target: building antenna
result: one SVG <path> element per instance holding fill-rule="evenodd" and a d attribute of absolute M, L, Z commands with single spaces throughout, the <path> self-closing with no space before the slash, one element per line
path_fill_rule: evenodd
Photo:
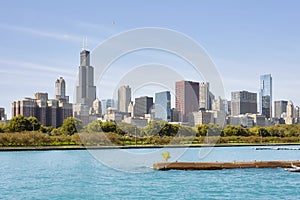
<path fill-rule="evenodd" d="M 85 38 L 85 49 L 87 50 L 88 49 L 87 40 L 87 35 Z"/>
<path fill-rule="evenodd" d="M 83 38 L 82 49 L 82 51 L 85 50 L 85 38 Z"/>
<path fill-rule="evenodd" d="M 83 39 L 82 51 L 83 50 L 87 50 L 87 37 L 86 35 Z"/>

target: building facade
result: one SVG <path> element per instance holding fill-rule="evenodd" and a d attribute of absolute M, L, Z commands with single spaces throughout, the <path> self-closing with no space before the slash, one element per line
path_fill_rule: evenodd
<path fill-rule="evenodd" d="M 145 116 L 145 114 L 150 114 L 153 106 L 153 97 L 142 96 L 144 97 L 135 98 L 134 109 L 134 117 L 138 118 L 142 117 L 143 119 Z"/>
<path fill-rule="evenodd" d="M 98 99 L 94 100 L 92 108 L 90 108 L 90 115 L 94 115 L 98 117 L 101 117 L 102 115 L 102 110 L 101 101 L 97 98 Z"/>
<path fill-rule="evenodd" d="M 0 121 L 6 121 L 6 119 L 5 108 L 0 107 Z"/>
<path fill-rule="evenodd" d="M 125 85 L 121 86 L 118 90 L 118 110 L 121 112 L 128 112 L 128 106 L 131 101 L 131 89 L 128 85 Z"/>
<path fill-rule="evenodd" d="M 207 124 L 214 124 L 214 113 L 209 111 L 200 110 L 199 112 L 193 112 L 194 121 L 194 125 Z"/>
<path fill-rule="evenodd" d="M 236 116 L 242 114 L 250 113 L 252 114 L 256 114 L 257 112 L 257 94 L 246 91 L 238 91 L 236 92 L 232 92 L 231 95 L 231 114 L 232 116 Z"/>
<path fill-rule="evenodd" d="M 175 101 L 176 109 L 179 111 L 180 115 L 180 121 L 183 122 L 188 122 L 189 116 L 193 116 L 192 115 L 193 112 L 198 111 L 199 107 L 199 84 L 198 82 L 186 81 L 180 81 L 175 83 L 175 96 L 176 94 Z"/>
<path fill-rule="evenodd" d="M 171 96 L 170 91 L 165 91 L 163 92 L 155 93 L 155 119 L 158 119 L 170 122 L 171 120 Z"/>
<path fill-rule="evenodd" d="M 116 108 L 116 103 L 114 99 L 102 99 L 101 101 L 102 111 L 102 115 L 105 115 L 106 113 L 106 109 L 110 107 L 112 108 Z"/>
<path fill-rule="evenodd" d="M 201 82 L 199 86 L 199 109 L 204 109 L 208 110 L 211 109 L 209 105 L 209 83 L 207 82 Z"/>
<path fill-rule="evenodd" d="M 287 107 L 288 101 L 282 100 L 278 101 L 275 101 L 274 104 L 274 117 L 279 119 L 282 118 L 282 114 L 285 113 L 286 113 L 286 109 Z"/>
<path fill-rule="evenodd" d="M 260 82 L 259 101 L 259 110 L 260 114 L 265 115 L 267 119 L 272 117 L 272 78 L 271 74 L 267 74 L 265 75 L 261 75 L 260 78 Z"/>
<path fill-rule="evenodd" d="M 294 124 L 294 105 L 292 101 L 289 101 L 286 108 L 286 114 L 285 123 L 288 124 Z"/>
<path fill-rule="evenodd" d="M 207 82 L 201 82 L 199 86 L 199 109 L 206 110 L 212 110 L 212 105 L 215 98 L 212 92 L 210 92 L 209 87 L 209 83 Z"/>

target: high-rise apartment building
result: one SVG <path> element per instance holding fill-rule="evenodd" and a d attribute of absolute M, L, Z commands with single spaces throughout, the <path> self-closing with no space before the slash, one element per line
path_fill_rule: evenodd
<path fill-rule="evenodd" d="M 128 110 L 128 106 L 131 101 L 131 89 L 128 85 L 125 85 L 121 86 L 118 90 L 118 110 L 121 112 L 126 112 L 127 114 Z"/>
<path fill-rule="evenodd" d="M 76 89 L 76 104 L 83 104 L 89 106 L 87 107 L 92 107 L 93 102 L 96 98 L 96 86 L 94 86 L 94 69 L 90 64 L 90 52 L 84 48 L 83 49 L 80 53 L 80 58 L 79 75 L 79 79 L 78 77 L 79 84 Z"/>
<path fill-rule="evenodd" d="M 267 119 L 272 117 L 272 78 L 271 74 L 267 74 L 265 75 L 261 75 L 260 78 L 260 82 L 259 101 L 259 110 L 260 114 L 265 115 Z"/>
<path fill-rule="evenodd" d="M 257 94 L 246 91 L 239 91 L 235 92 L 232 92 L 231 95 L 231 114 L 232 116 L 236 116 L 242 114 L 250 113 L 255 114 L 257 113 Z"/>
<path fill-rule="evenodd" d="M 134 109 L 134 117 L 145 117 L 145 114 L 150 114 L 153 104 L 153 99 L 152 97 L 142 96 L 144 97 L 135 98 Z"/>
<path fill-rule="evenodd" d="M 171 96 L 170 91 L 165 91 L 163 92 L 155 93 L 155 119 L 158 119 L 166 121 L 171 121 Z"/>
<path fill-rule="evenodd" d="M 287 107 L 288 101 L 281 100 L 279 101 L 275 101 L 274 104 L 274 117 L 279 119 L 280 117 L 281 119 L 282 114 L 285 113 L 286 113 L 286 109 Z"/>
<path fill-rule="evenodd" d="M 199 84 L 198 82 L 186 81 L 178 81 L 180 82 L 176 82 L 175 87 L 176 100 L 175 105 L 176 103 L 176 108 L 180 113 L 180 121 L 183 122 L 187 122 L 190 115 L 192 116 L 192 112 L 197 111 L 198 111 L 199 107 Z"/>

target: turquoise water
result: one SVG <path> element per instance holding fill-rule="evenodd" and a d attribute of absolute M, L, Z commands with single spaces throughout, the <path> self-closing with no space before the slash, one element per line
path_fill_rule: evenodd
<path fill-rule="evenodd" d="M 207 171 L 153 171 L 146 161 L 139 166 L 128 165 L 131 161 L 124 162 L 116 160 L 118 164 L 118 170 L 105 166 L 107 162 L 103 164 L 92 155 L 97 154 L 113 155 L 119 150 L 94 150 L 93 152 L 85 151 L 41 151 L 19 152 L 0 152 L 0 199 L 291 199 L 300 198 L 300 173 L 292 173 L 279 169 L 242 169 Z M 250 160 L 300 160 L 300 151 L 278 151 L 274 150 L 262 151 L 256 151 L 250 147 L 231 147 L 221 148 L 214 148 L 205 158 L 201 157 L 201 148 L 192 148 L 187 150 L 182 157 L 175 159 L 181 161 L 213 161 Z M 154 151 L 158 149 L 131 149 L 126 151 L 130 153 L 143 154 Z M 125 170 L 132 167 L 131 172 L 141 172 L 139 173 L 128 173 L 121 170 L 123 166 Z M 168 149 L 171 153 L 179 149 Z"/>

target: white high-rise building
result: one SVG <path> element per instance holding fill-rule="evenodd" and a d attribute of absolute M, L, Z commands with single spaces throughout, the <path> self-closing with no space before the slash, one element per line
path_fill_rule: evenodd
<path fill-rule="evenodd" d="M 92 108 L 92 110 L 91 114 L 94 115 L 99 116 L 99 118 L 102 114 L 102 110 L 101 101 L 97 98 L 98 99 L 94 100 Z"/>
<path fill-rule="evenodd" d="M 69 102 L 69 96 L 66 96 L 66 84 L 64 79 L 62 78 L 64 77 L 60 77 L 60 78 L 56 80 L 55 85 L 55 99 L 60 101 L 63 102 Z"/>
<path fill-rule="evenodd" d="M 286 114 L 285 123 L 288 124 L 293 124 L 294 122 L 294 106 L 292 101 L 289 101 L 287 105 Z"/>

